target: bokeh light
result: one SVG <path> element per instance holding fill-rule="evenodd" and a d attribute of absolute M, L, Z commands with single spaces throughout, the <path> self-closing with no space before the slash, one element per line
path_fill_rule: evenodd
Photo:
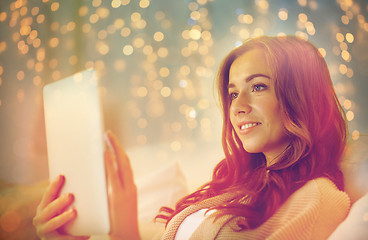
<path fill-rule="evenodd" d="M 0 151 L 1 176 L 8 181 L 25 183 L 47 178 L 47 166 L 42 105 L 42 89 L 45 84 L 58 80 L 86 68 L 96 68 L 99 76 L 106 128 L 114 130 L 119 136 L 126 148 L 145 147 L 164 143 L 168 149 L 155 154 L 166 161 L 174 153 L 180 154 L 190 152 L 203 142 L 209 144 L 220 143 L 221 129 L 221 117 L 216 98 L 215 82 L 218 66 L 226 53 L 250 37 L 265 35 L 281 36 L 296 35 L 309 40 L 316 45 L 321 56 L 325 58 L 340 102 L 346 113 L 352 140 L 358 140 L 368 132 L 368 97 L 366 93 L 368 73 L 368 12 L 366 0 L 318 0 L 278 1 L 264 0 L 246 1 L 194 0 L 182 1 L 116 0 L 68 1 L 46 0 L 40 1 L 11 0 L 0 3 L 0 111 L 2 143 Z M 7 225 L 1 220 L 0 228 L 9 231 L 20 226 L 15 212 L 9 212 L 5 219 L 14 219 Z M 13 152 L 15 144 L 20 155 Z"/>

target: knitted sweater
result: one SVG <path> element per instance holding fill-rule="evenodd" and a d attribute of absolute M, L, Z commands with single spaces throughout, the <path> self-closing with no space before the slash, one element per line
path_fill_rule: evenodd
<path fill-rule="evenodd" d="M 308 182 L 302 187 L 292 194 L 282 206 L 265 222 L 259 227 L 255 229 L 236 232 L 232 229 L 237 229 L 237 221 L 239 217 L 229 220 L 232 216 L 226 215 L 213 222 L 215 214 L 208 216 L 193 233 L 190 239 L 206 240 L 219 239 L 273 239 L 291 239 L 295 240 L 300 239 L 314 239 L 312 240 L 326 239 L 346 217 L 349 211 L 350 205 L 350 200 L 346 193 L 339 191 L 333 182 L 326 178 L 318 178 Z M 201 209 L 208 208 L 229 201 L 234 197 L 234 193 L 227 193 L 203 201 L 188 207 L 178 214 L 170 221 L 162 238 L 165 240 L 174 239 L 178 228 L 185 218 L 191 214 Z"/>

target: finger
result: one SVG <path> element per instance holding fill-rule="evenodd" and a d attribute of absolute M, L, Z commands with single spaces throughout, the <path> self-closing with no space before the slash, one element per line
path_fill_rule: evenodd
<path fill-rule="evenodd" d="M 39 223 L 46 222 L 50 219 L 61 213 L 61 212 L 73 203 L 74 198 L 73 194 L 67 193 L 69 194 L 64 194 L 52 202 L 41 211 L 40 214 L 35 217 L 34 221 L 36 224 Z"/>
<path fill-rule="evenodd" d="M 127 155 L 120 144 L 116 136 L 109 130 L 108 129 L 107 134 L 108 138 L 114 150 L 116 157 L 118 168 L 120 172 L 121 177 L 125 186 L 129 186 L 133 184 L 134 184 L 134 180 L 133 173 L 128 156 Z"/>
<path fill-rule="evenodd" d="M 108 150 L 106 150 L 105 153 L 105 163 L 107 176 L 108 190 L 109 194 L 112 194 L 117 191 L 117 190 L 122 188 L 122 181 L 120 178 L 119 171 L 117 168 L 117 166 L 115 166 L 114 161 L 116 161 L 116 157 Z"/>
<path fill-rule="evenodd" d="M 50 183 L 48 187 L 43 196 L 39 205 L 39 210 L 41 210 L 46 207 L 46 206 L 57 198 L 65 181 L 65 177 L 62 175 L 60 175 Z"/>
<path fill-rule="evenodd" d="M 51 233 L 55 231 L 69 222 L 75 219 L 77 215 L 77 213 L 75 209 L 70 209 L 53 218 L 42 226 L 43 227 L 38 228 L 38 235 L 40 236 L 44 236 Z"/>

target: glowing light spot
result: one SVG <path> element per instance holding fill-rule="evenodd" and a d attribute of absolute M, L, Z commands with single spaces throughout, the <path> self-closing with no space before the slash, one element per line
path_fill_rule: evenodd
<path fill-rule="evenodd" d="M 166 58 L 168 55 L 168 49 L 164 47 L 162 47 L 158 49 L 157 54 L 158 56 L 162 58 Z"/>
<path fill-rule="evenodd" d="M 33 84 L 36 86 L 40 86 L 42 82 L 42 80 L 40 76 L 35 76 L 33 79 Z"/>
<path fill-rule="evenodd" d="M 253 19 L 252 15 L 246 14 L 247 15 L 242 14 L 238 16 L 238 21 L 241 23 L 249 24 L 253 23 Z"/>
<path fill-rule="evenodd" d="M 136 22 L 140 20 L 141 18 L 141 14 L 137 12 L 133 12 L 131 15 L 131 20 L 134 22 Z"/>
<path fill-rule="evenodd" d="M 89 19 L 90 23 L 94 24 L 95 23 L 99 20 L 99 15 L 95 14 L 91 14 L 93 15 L 90 15 Z"/>
<path fill-rule="evenodd" d="M 36 20 L 38 24 L 39 23 L 40 24 L 44 22 L 45 18 L 46 17 L 42 14 L 38 15 Z"/>
<path fill-rule="evenodd" d="M 66 29 L 69 31 L 73 31 L 75 29 L 76 25 L 76 23 L 72 21 L 71 21 L 66 25 Z"/>
<path fill-rule="evenodd" d="M 7 43 L 5 41 L 1 41 L 3 42 L 0 42 L 0 53 L 4 52 L 5 51 L 7 47 Z"/>
<path fill-rule="evenodd" d="M 117 30 L 118 29 L 122 28 L 125 24 L 125 23 L 124 19 L 119 18 L 115 20 L 114 22 L 114 26 Z"/>
<path fill-rule="evenodd" d="M 133 54 L 133 50 L 134 51 L 132 46 L 130 45 L 126 45 L 125 47 L 124 45 L 123 51 L 124 55 L 130 56 L 129 55 Z"/>
<path fill-rule="evenodd" d="M 182 89 L 183 88 L 187 87 L 188 84 L 186 80 L 183 79 L 179 81 L 179 85 Z"/>
<path fill-rule="evenodd" d="M 190 67 L 187 65 L 183 65 L 182 67 L 181 65 L 179 72 L 184 76 L 185 76 L 189 75 L 190 71 Z"/>
<path fill-rule="evenodd" d="M 59 2 L 53 2 L 50 7 L 51 9 L 51 11 L 57 11 L 58 10 L 60 5 L 59 6 Z"/>
<path fill-rule="evenodd" d="M 87 23 L 88 24 L 83 24 L 82 29 L 83 32 L 85 33 L 89 33 L 90 32 L 92 27 L 91 26 L 91 25 Z"/>
<path fill-rule="evenodd" d="M 56 37 L 52 38 L 49 40 L 49 46 L 52 48 L 54 48 L 58 46 L 59 44 L 59 39 Z"/>
<path fill-rule="evenodd" d="M 0 22 L 4 22 L 5 21 L 7 17 L 7 13 L 5 12 L 1 12 L 0 15 Z"/>
<path fill-rule="evenodd" d="M 93 8 L 94 7 L 98 7 L 102 4 L 102 0 L 93 0 L 92 3 Z"/>
<path fill-rule="evenodd" d="M 340 45 L 340 49 L 344 51 L 345 49 L 345 51 L 348 50 L 348 46 L 345 42 L 341 42 Z"/>
<path fill-rule="evenodd" d="M 267 10 L 269 8 L 269 4 L 267 0 L 257 0 L 255 1 L 257 6 L 262 10 Z"/>
<path fill-rule="evenodd" d="M 191 29 L 189 35 L 190 33 L 190 37 L 194 40 L 199 40 L 201 37 L 201 32 L 199 30 L 195 29 Z"/>
<path fill-rule="evenodd" d="M 353 34 L 349 33 L 348 34 L 347 32 L 346 37 L 347 42 L 352 43 L 354 42 L 354 38 Z"/>
<path fill-rule="evenodd" d="M 101 55 L 106 55 L 109 51 L 109 46 L 104 42 L 99 41 L 98 43 L 97 41 L 96 48 Z"/>
<path fill-rule="evenodd" d="M 309 21 L 305 23 L 305 26 L 309 35 L 313 35 L 315 34 L 315 30 L 314 26 L 312 22 Z"/>
<path fill-rule="evenodd" d="M 4 70 L 2 66 L 0 64 L 0 76 L 3 74 Z"/>
<path fill-rule="evenodd" d="M 145 87 L 140 87 L 137 89 L 137 93 L 138 97 L 144 98 L 143 97 L 147 96 L 148 92 L 147 88 Z"/>
<path fill-rule="evenodd" d="M 110 12 L 108 8 L 100 7 L 96 10 L 96 12 L 101 19 L 106 19 L 109 15 Z"/>
<path fill-rule="evenodd" d="M 86 6 L 81 6 L 78 11 L 78 14 L 81 16 L 86 16 L 88 13 L 88 7 Z"/>
<path fill-rule="evenodd" d="M 254 31 L 252 35 L 254 37 L 256 37 L 264 35 L 264 32 L 262 28 L 257 28 L 255 29 L 254 30 Z"/>
<path fill-rule="evenodd" d="M 23 36 L 28 35 L 30 33 L 31 29 L 31 27 L 29 26 L 21 26 L 20 30 L 20 34 Z"/>
<path fill-rule="evenodd" d="M 300 38 L 306 40 L 308 40 L 308 36 L 307 33 L 300 31 L 296 31 L 295 35 Z"/>
<path fill-rule="evenodd" d="M 339 66 L 339 70 L 342 75 L 343 73 L 343 75 L 347 73 L 347 66 L 344 64 L 340 64 Z"/>
<path fill-rule="evenodd" d="M 155 41 L 160 42 L 164 39 L 164 34 L 161 32 L 156 32 L 153 37 Z"/>
<path fill-rule="evenodd" d="M 189 10 L 194 11 L 198 10 L 198 6 L 199 7 L 197 3 L 195 2 L 190 2 L 188 6 Z"/>
<path fill-rule="evenodd" d="M 143 48 L 143 52 L 145 55 L 149 55 L 153 53 L 153 49 L 152 46 L 148 45 L 145 45 Z"/>
<path fill-rule="evenodd" d="M 160 92 L 163 97 L 169 97 L 171 94 L 171 89 L 168 87 L 163 87 Z"/>
<path fill-rule="evenodd" d="M 121 0 L 121 5 L 124 5 L 125 6 L 129 4 L 130 2 L 130 0 Z"/>
<path fill-rule="evenodd" d="M 326 55 L 326 50 L 323 48 L 319 48 L 318 50 L 322 57 L 325 57 Z"/>
<path fill-rule="evenodd" d="M 360 132 L 358 130 L 354 130 L 352 133 L 352 139 L 355 141 L 359 139 L 360 137 Z M 366 214 L 367 216 L 366 215 L 367 219 L 364 221 L 367 221 L 368 223 L 368 214 Z"/>
<path fill-rule="evenodd" d="M 344 41 L 344 35 L 341 33 L 337 33 L 336 36 L 336 40 L 341 43 L 342 42 Z"/>
<path fill-rule="evenodd" d="M 243 39 L 245 39 L 249 38 L 250 34 L 248 30 L 249 29 L 241 29 L 239 32 L 239 36 Z"/>
<path fill-rule="evenodd" d="M 131 32 L 130 28 L 126 27 L 124 27 L 121 31 L 121 33 L 120 33 L 122 37 L 128 37 L 131 33 Z"/>
<path fill-rule="evenodd" d="M 341 22 L 346 25 L 349 24 L 349 20 L 348 16 L 344 15 L 341 17 Z"/>
<path fill-rule="evenodd" d="M 205 5 L 207 2 L 207 0 L 197 0 L 197 2 L 201 5 Z"/>
<path fill-rule="evenodd" d="M 350 68 L 348 68 L 347 71 L 346 75 L 348 78 L 352 78 L 354 74 L 354 71 Z"/>
<path fill-rule="evenodd" d="M 160 67 L 159 73 L 161 77 L 165 77 L 169 76 L 170 72 L 170 70 L 166 67 L 162 67 L 161 69 Z"/>
<path fill-rule="evenodd" d="M 142 0 L 139 2 L 139 6 L 142 8 L 146 8 L 150 5 L 150 1 L 146 0 Z"/>
<path fill-rule="evenodd" d="M 121 6 L 121 1 L 119 0 L 114 0 L 111 2 L 111 6 L 114 8 L 117 8 Z"/>
<path fill-rule="evenodd" d="M 133 43 L 134 47 L 138 48 L 142 48 L 143 47 L 145 42 L 143 38 L 137 37 L 139 38 L 135 38 L 133 41 Z"/>
<path fill-rule="evenodd" d="M 346 117 L 348 121 L 352 121 L 354 118 L 354 114 L 351 110 L 346 113 Z"/>
<path fill-rule="evenodd" d="M 345 109 L 350 109 L 352 105 L 352 102 L 350 100 L 346 99 L 345 101 L 344 99 L 343 105 Z"/>
<path fill-rule="evenodd" d="M 200 19 L 200 13 L 197 11 L 193 11 L 190 15 L 191 19 L 195 20 L 196 21 Z"/>
<path fill-rule="evenodd" d="M 25 75 L 23 70 L 19 71 L 17 74 L 17 78 L 19 81 L 23 80 Z"/>
<path fill-rule="evenodd" d="M 279 11 L 278 16 L 281 20 L 286 21 L 288 18 L 288 13 L 287 9 L 283 8 L 282 7 Z"/>
<path fill-rule="evenodd" d="M 342 58 L 347 62 L 350 62 L 351 60 L 351 56 L 349 52 L 345 50 L 343 50 L 341 54 Z"/>
<path fill-rule="evenodd" d="M 307 0 L 298 0 L 299 5 L 303 7 L 307 6 Z"/>

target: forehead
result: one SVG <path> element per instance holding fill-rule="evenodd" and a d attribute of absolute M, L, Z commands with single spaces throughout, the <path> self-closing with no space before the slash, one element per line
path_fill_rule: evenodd
<path fill-rule="evenodd" d="M 253 49 L 246 52 L 241 55 L 234 60 L 230 67 L 229 76 L 229 81 L 235 80 L 239 78 L 246 78 L 251 75 L 256 74 L 263 74 L 272 77 L 272 73 L 264 52 L 260 49 Z"/>

